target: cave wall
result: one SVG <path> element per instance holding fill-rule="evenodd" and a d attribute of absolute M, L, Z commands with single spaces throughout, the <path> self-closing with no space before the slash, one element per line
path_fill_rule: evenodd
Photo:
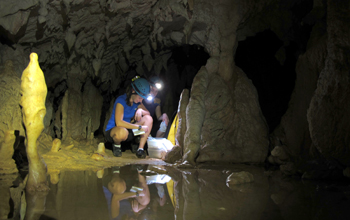
<path fill-rule="evenodd" d="M 327 55 L 327 51 L 326 47 L 327 43 L 327 36 L 325 24 L 324 22 L 318 22 L 313 28 L 307 48 L 304 54 L 301 54 L 298 59 L 296 66 L 296 84 L 290 100 L 288 109 L 282 118 L 280 124 L 272 133 L 271 141 L 273 146 L 278 146 L 283 145 L 287 146 L 291 155 L 297 157 L 302 157 L 309 160 L 313 155 L 317 157 L 317 152 L 313 150 L 314 146 L 310 136 L 309 125 L 307 118 L 307 112 L 312 98 L 317 87 L 317 82 L 320 73 L 324 67 L 325 60 Z"/>
<path fill-rule="evenodd" d="M 304 18 L 304 22 L 314 25 L 305 52 L 299 56 L 296 68 L 297 75 L 295 88 L 290 100 L 288 109 L 282 119 L 280 124 L 272 134 L 271 142 L 273 147 L 282 146 L 293 162 L 292 166 L 285 166 L 281 169 L 288 174 L 295 174 L 301 171 L 305 178 L 323 178 L 331 176 L 324 171 L 328 169 L 333 170 L 337 169 L 344 170 L 344 175 L 348 175 L 345 171 L 349 165 L 348 154 L 350 145 L 348 140 L 349 122 L 346 116 L 349 108 L 348 88 L 349 84 L 349 67 L 348 48 L 348 38 L 349 32 L 347 20 L 349 3 L 329 1 L 315 1 L 312 11 Z M 310 165 L 319 173 L 307 174 L 307 170 Z M 287 157 L 277 163 L 286 165 Z M 304 165 L 305 161 L 314 161 Z M 300 170 L 295 169 L 299 166 Z"/>
<path fill-rule="evenodd" d="M 307 118 L 310 128 L 310 135 L 313 143 L 319 152 L 327 158 L 331 158 L 335 159 L 345 166 L 350 166 L 349 155 L 350 157 L 350 138 L 349 134 L 350 126 L 349 116 L 350 104 L 350 90 L 349 86 L 350 80 L 349 50 L 350 48 L 349 43 L 350 31 L 348 22 L 350 17 L 349 12 L 350 3 L 341 1 L 327 1 L 327 54 L 324 67 L 320 73 L 315 93 L 311 100 L 307 114 Z"/>

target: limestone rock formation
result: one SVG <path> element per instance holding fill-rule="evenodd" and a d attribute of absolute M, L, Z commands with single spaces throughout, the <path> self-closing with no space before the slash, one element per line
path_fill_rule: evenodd
<path fill-rule="evenodd" d="M 349 2 L 339 2 L 328 1 L 327 18 L 327 33 L 327 55 L 324 68 L 321 72 L 317 83 L 317 87 L 313 96 L 308 110 L 307 117 L 310 127 L 310 135 L 313 143 L 320 153 L 329 158 L 333 158 L 339 161 L 344 165 L 349 166 L 350 148 L 350 140 L 349 136 L 350 124 L 350 120 L 348 116 L 350 109 L 350 87 L 349 89 L 350 78 L 349 73 L 350 67 L 349 63 L 350 57 L 348 52 L 349 48 L 349 43 L 344 39 L 349 39 L 350 35 L 350 31 L 348 28 L 348 20 L 350 16 L 348 12 Z M 344 30 L 341 34 L 337 31 Z"/>
<path fill-rule="evenodd" d="M 15 162 L 12 158 L 14 151 L 14 145 L 16 138 L 16 137 L 13 130 L 7 130 L 5 134 L 4 139 L 0 144 L 0 174 L 10 174 L 17 173 L 18 171 Z"/>
<path fill-rule="evenodd" d="M 10 60 L 6 60 L 0 74 L 1 79 L 0 82 L 1 83 L 0 90 L 0 100 L 2 104 L 0 106 L 0 116 L 2 123 L 0 123 L 0 139 L 3 140 L 7 130 L 15 130 L 19 131 L 19 135 L 24 136 L 24 130 L 22 125 L 21 112 L 20 106 L 18 104 L 20 100 L 20 86 L 21 82 L 15 71 L 14 63 Z"/>
<path fill-rule="evenodd" d="M 43 121 L 46 113 L 45 102 L 47 91 L 44 75 L 39 66 L 37 53 L 31 53 L 30 57 L 30 61 L 27 68 L 23 72 L 21 80 L 21 102 L 23 117 L 23 122 L 26 128 L 26 148 L 29 164 L 29 171 L 26 189 L 29 191 L 48 191 L 46 171 L 47 172 L 46 164 L 38 153 L 37 140 L 39 136 L 44 128 Z"/>
<path fill-rule="evenodd" d="M 176 144 L 177 144 L 182 147 L 184 147 L 184 137 L 187 129 L 186 124 L 186 108 L 188 104 L 189 100 L 189 90 L 185 89 L 186 90 L 183 90 L 181 94 L 177 112 L 178 116 L 178 126 L 175 137 Z"/>
<path fill-rule="evenodd" d="M 236 185 L 247 183 L 255 182 L 254 181 L 254 176 L 250 173 L 246 171 L 242 171 L 240 172 L 236 172 L 231 174 L 227 177 L 226 184 L 227 186 Z"/>
<path fill-rule="evenodd" d="M 186 133 L 184 139 L 183 154 L 183 158 L 184 162 L 188 162 L 193 165 L 195 165 L 197 156 L 199 152 L 201 146 L 200 142 L 201 138 L 202 129 L 206 112 L 205 103 L 205 97 L 208 84 L 208 73 L 206 69 L 202 67 L 198 74 L 197 74 L 192 87 L 192 94 L 186 109 Z"/>
<path fill-rule="evenodd" d="M 323 3 L 315 1 L 313 9 L 304 19 L 308 24 L 313 24 L 313 28 L 310 36 L 305 53 L 299 56 L 296 68 L 297 78 L 294 91 L 291 98 L 287 112 L 282 118 L 280 126 L 274 131 L 271 139 L 274 146 L 281 145 L 285 145 L 289 150 L 293 159 L 303 164 L 303 161 L 318 159 L 333 161 L 334 159 L 340 162 L 339 167 L 340 171 L 349 165 L 348 154 L 350 144 L 348 143 L 349 123 L 346 115 L 349 110 L 349 104 L 350 102 L 348 93 L 349 81 L 347 60 L 350 59 L 345 51 L 348 45 L 344 39 L 348 38 L 349 31 L 345 31 L 339 34 L 338 30 L 343 30 L 347 24 L 346 19 L 348 3 L 339 4 L 329 1 Z M 317 171 L 328 173 L 327 169 L 333 169 L 330 167 L 327 168 L 323 167 L 313 168 Z M 287 169 L 284 165 L 282 170 L 294 170 L 290 172 L 295 174 L 295 170 L 301 164 L 293 164 L 294 169 Z M 315 171 L 308 170 L 306 176 L 309 178 L 320 176 L 321 175 L 309 175 Z"/>

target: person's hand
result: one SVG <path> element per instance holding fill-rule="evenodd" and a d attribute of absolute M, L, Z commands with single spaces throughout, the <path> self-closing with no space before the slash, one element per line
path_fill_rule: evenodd
<path fill-rule="evenodd" d="M 142 111 L 144 111 L 140 108 L 136 110 L 138 111 L 135 112 L 135 118 L 136 122 L 140 121 L 142 117 Z"/>
<path fill-rule="evenodd" d="M 132 210 L 136 213 L 139 211 L 139 206 L 138 208 L 139 204 L 138 201 L 136 199 L 131 201 Z"/>
<path fill-rule="evenodd" d="M 166 125 L 167 126 L 168 126 L 169 120 L 169 119 L 166 113 L 163 113 L 162 118 Z"/>
<path fill-rule="evenodd" d="M 138 196 L 145 196 L 144 192 L 142 191 L 136 191 L 138 192 Z"/>
<path fill-rule="evenodd" d="M 142 126 L 141 130 L 145 131 L 146 134 L 149 130 L 149 127 L 144 125 L 145 126 Z"/>

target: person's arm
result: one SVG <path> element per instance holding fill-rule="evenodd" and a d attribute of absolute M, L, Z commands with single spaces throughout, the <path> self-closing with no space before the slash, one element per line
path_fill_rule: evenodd
<path fill-rule="evenodd" d="M 110 213 L 111 211 L 111 217 L 113 218 L 117 218 L 115 217 L 119 216 L 120 210 L 120 200 L 116 199 L 113 193 L 111 200 L 111 208 Z"/>
<path fill-rule="evenodd" d="M 166 124 L 167 127 L 169 120 L 169 119 L 166 113 L 163 113 L 162 115 L 161 110 L 161 100 L 159 98 L 155 98 L 154 101 L 154 103 L 158 104 L 158 105 L 155 110 L 156 117 L 158 120 L 159 121 L 164 121 Z"/>
<path fill-rule="evenodd" d="M 119 215 L 120 211 L 120 201 L 125 199 L 138 197 L 139 196 L 143 195 L 143 193 L 141 192 L 126 192 L 122 194 L 114 194 L 112 195 L 111 204 L 111 214 L 112 218 L 116 218 Z"/>
<path fill-rule="evenodd" d="M 161 111 L 161 107 L 158 105 L 155 110 L 156 115 L 158 120 L 160 121 L 164 121 L 166 125 L 167 126 L 169 122 L 169 119 L 166 113 L 163 113 L 162 115 Z"/>
<path fill-rule="evenodd" d="M 127 122 L 123 120 L 124 112 L 124 106 L 119 103 L 117 103 L 115 113 L 115 122 L 117 127 L 123 127 L 127 129 L 138 129 L 139 127 L 139 125 L 138 124 L 134 124 Z M 148 131 L 148 127 L 146 126 L 142 126 L 141 130 L 144 130 L 146 132 Z"/>
<path fill-rule="evenodd" d="M 149 188 L 147 184 L 146 179 L 144 176 L 139 173 L 138 176 L 139 182 L 138 186 L 142 188 L 143 195 L 136 198 L 137 202 L 142 205 L 147 206 L 147 205 L 150 201 L 150 195 Z"/>
<path fill-rule="evenodd" d="M 161 109 L 159 105 L 155 108 L 156 119 L 157 117 L 158 121 L 162 121 L 162 118 Z"/>

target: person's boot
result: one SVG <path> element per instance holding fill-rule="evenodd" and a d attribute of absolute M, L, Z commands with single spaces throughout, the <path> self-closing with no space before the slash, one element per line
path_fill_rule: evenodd
<path fill-rule="evenodd" d="M 138 151 L 137 149 L 136 156 L 139 158 L 143 158 L 141 159 L 146 158 L 146 152 L 143 150 L 139 149 Z"/>
<path fill-rule="evenodd" d="M 134 143 L 139 144 L 140 142 L 141 137 L 140 136 L 136 136 L 134 139 Z"/>
<path fill-rule="evenodd" d="M 121 157 L 122 155 L 122 153 L 121 146 L 117 147 L 118 146 L 113 145 L 113 155 L 117 157 Z"/>
<path fill-rule="evenodd" d="M 131 144 L 131 149 L 132 153 L 136 153 L 139 147 L 140 140 L 141 138 L 140 136 L 136 136 L 133 140 Z"/>
<path fill-rule="evenodd" d="M 113 173 L 118 173 L 119 175 L 120 171 L 120 166 L 116 166 L 112 167 L 112 169 Z"/>
<path fill-rule="evenodd" d="M 139 145 L 140 144 L 133 144 L 135 143 L 131 144 L 131 149 L 132 153 L 136 153 L 138 149 Z"/>

